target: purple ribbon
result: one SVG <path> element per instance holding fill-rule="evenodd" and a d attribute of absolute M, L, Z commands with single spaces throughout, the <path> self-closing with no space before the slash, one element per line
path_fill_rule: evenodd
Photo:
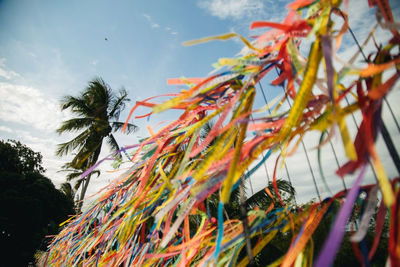
<path fill-rule="evenodd" d="M 331 39 L 329 35 L 323 35 L 321 39 L 322 43 L 322 48 L 325 61 L 327 76 L 327 85 L 330 97 L 332 102 L 334 101 L 333 95 L 334 85 L 334 69 L 332 61 L 332 46 Z"/>
<path fill-rule="evenodd" d="M 97 162 L 83 173 L 81 176 L 81 178 L 85 178 L 88 175 L 98 166 L 103 162 L 106 160 L 113 160 L 116 158 L 112 157 L 123 151 L 125 152 L 126 150 L 140 146 L 140 144 L 134 144 L 136 145 L 127 146 L 120 149 L 110 154 L 106 157 Z"/>
<path fill-rule="evenodd" d="M 337 217 L 334 223 L 333 228 L 324 244 L 323 248 L 319 255 L 315 265 L 313 266 L 318 267 L 331 266 L 337 253 L 339 247 L 343 238 L 345 232 L 345 228 L 352 211 L 354 203 L 358 195 L 361 182 L 365 172 L 366 167 L 367 166 L 363 165 L 359 174 L 351 189 L 348 193 L 344 204 L 341 208 Z"/>

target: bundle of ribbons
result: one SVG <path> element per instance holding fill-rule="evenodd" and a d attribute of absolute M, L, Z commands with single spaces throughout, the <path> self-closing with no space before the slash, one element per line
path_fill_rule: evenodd
<path fill-rule="evenodd" d="M 161 103 L 153 102 L 156 97 L 137 102 L 126 121 L 131 121 L 137 107 L 152 108 L 151 112 L 138 118 L 156 114 L 169 109 L 182 110 L 180 117 L 156 131 L 149 127 L 150 136 L 139 143 L 122 149 L 130 155 L 129 168 L 100 193 L 98 198 L 79 214 L 65 222 L 63 230 L 52 240 L 43 265 L 55 266 L 246 266 L 251 260 L 246 253 L 246 238 L 252 241 L 251 255 L 255 256 L 271 244 L 278 233 L 290 236 L 291 241 L 286 253 L 270 264 L 288 266 L 330 266 L 333 262 L 357 202 L 362 201 L 366 204 L 357 232 L 351 237 L 361 264 L 366 265 L 374 255 L 382 232 L 383 220 L 389 210 L 390 224 L 388 254 L 392 266 L 400 266 L 400 234 L 399 184 L 397 179 L 388 179 L 375 147 L 375 142 L 380 132 L 383 99 L 393 88 L 399 76 L 400 58 L 399 54 L 400 36 L 387 0 L 369 0 L 367 4 L 376 9 L 378 21 L 365 42 L 372 39 L 376 27 L 384 28 L 392 38 L 366 57 L 365 68 L 356 68 L 353 63 L 359 55 L 359 51 L 339 69 L 334 64 L 343 36 L 349 33 L 348 17 L 340 0 L 297 0 L 288 5 L 287 17 L 281 23 L 262 21 L 253 22 L 250 29 L 267 30 L 250 41 L 235 33 L 209 37 L 184 43 L 190 45 L 215 40 L 239 38 L 245 46 L 236 58 L 219 58 L 215 74 L 205 78 L 181 78 L 168 80 L 168 84 L 186 88 L 178 93 L 167 95 L 170 99 Z M 347 162 L 337 170 L 337 180 L 355 172 L 357 178 L 350 188 L 323 200 L 301 208 L 285 202 L 278 189 L 275 171 L 293 152 L 308 131 L 318 131 L 325 134 L 320 146 L 325 145 L 334 135 L 342 140 Z M 244 234 L 244 220 L 231 218 L 225 211 L 232 194 L 270 155 L 278 155 L 273 178 L 274 189 L 265 188 L 266 196 L 273 200 L 267 209 L 252 208 L 247 214 L 248 234 Z M 278 74 L 272 85 L 284 87 L 285 93 L 261 108 L 255 109 L 256 86 L 272 70 Z M 313 233 L 327 213 L 333 213 L 334 219 L 330 232 L 314 261 Z M 360 250 L 357 244 L 363 240 L 368 223 L 376 215 L 375 239 L 370 251 Z M 357 134 L 352 138 L 345 119 L 356 111 L 362 115 Z M 367 164 L 373 166 L 377 177 L 375 185 L 361 186 Z M 211 120 L 214 124 L 204 137 L 199 134 Z M 209 206 L 211 196 L 216 206 L 216 215 L 212 216 Z M 287 97 L 293 103 L 289 109 L 282 104 Z M 101 161 L 82 175 L 88 175 Z M 331 209 L 333 203 L 339 203 L 339 208 Z M 299 49 L 302 43 L 311 46 Z M 308 56 L 302 55 L 301 51 L 308 51 Z"/>

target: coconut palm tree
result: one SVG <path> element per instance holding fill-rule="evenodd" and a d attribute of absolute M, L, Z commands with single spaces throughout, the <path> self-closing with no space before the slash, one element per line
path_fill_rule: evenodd
<path fill-rule="evenodd" d="M 267 186 L 273 197 L 273 199 L 268 195 L 264 189 L 259 191 L 251 196 L 246 200 L 246 206 L 247 210 L 252 210 L 256 205 L 258 208 L 266 210 L 271 203 L 275 202 L 275 207 L 281 207 L 273 185 L 273 182 L 269 182 Z M 229 204 L 228 202 L 224 207 L 226 212 L 230 219 L 240 219 L 240 196 L 239 187 L 232 191 Z M 294 204 L 293 197 L 296 193 L 295 189 L 287 180 L 281 179 L 277 179 L 277 185 L 279 193 L 283 199 L 285 204 L 286 203 Z M 219 197 L 219 193 L 215 192 L 206 199 L 206 204 L 210 213 L 211 217 L 217 217 Z"/>
<path fill-rule="evenodd" d="M 77 97 L 68 95 L 63 97 L 61 101 L 61 109 L 65 110 L 69 109 L 75 117 L 71 119 L 64 121 L 61 126 L 57 131 L 60 135 L 66 132 L 80 132 L 77 136 L 71 140 L 65 143 L 59 144 L 56 153 L 59 156 L 75 153 L 72 161 L 68 163 L 71 168 L 78 170 L 86 170 L 92 166 L 97 162 L 102 146 L 105 139 L 112 150 L 118 150 L 119 146 L 113 134 L 113 133 L 122 129 L 124 123 L 118 121 L 121 111 L 125 108 L 126 102 L 130 101 L 127 95 L 126 90 L 122 89 L 116 94 L 102 79 L 97 77 L 90 81 L 87 87 Z M 87 175 L 81 186 L 81 193 L 78 201 L 80 209 L 90 180 L 91 175 Z M 127 134 L 137 130 L 137 126 L 128 123 L 127 130 Z"/>

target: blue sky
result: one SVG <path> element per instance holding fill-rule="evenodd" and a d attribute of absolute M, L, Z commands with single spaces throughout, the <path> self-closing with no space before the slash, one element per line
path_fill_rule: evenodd
<path fill-rule="evenodd" d="M 61 121 L 71 116 L 66 112 L 62 113 L 59 109 L 58 102 L 63 95 L 70 94 L 75 95 L 82 91 L 89 80 L 96 76 L 101 76 L 113 89 L 126 88 L 132 101 L 131 106 L 137 100 L 164 93 L 177 92 L 177 88 L 165 85 L 167 78 L 182 77 L 203 77 L 213 70 L 211 65 L 222 57 L 233 57 L 243 47 L 239 41 L 215 42 L 189 47 L 183 47 L 182 42 L 202 37 L 234 31 L 246 37 L 250 36 L 249 26 L 252 20 L 282 21 L 286 13 L 284 7 L 289 1 L 234 0 L 162 1 L 107 1 L 103 0 L 81 1 L 22 1 L 0 0 L 0 139 L 17 139 L 43 154 L 47 175 L 57 184 L 63 181 L 64 175 L 56 172 L 67 159 L 54 157 L 55 145 L 65 141 L 74 135 L 59 137 L 55 132 Z M 350 24 L 361 41 L 366 36 L 374 19 L 374 12 L 368 9 L 366 0 L 350 1 Z M 153 125 L 163 119 L 173 119 L 176 114 L 168 113 L 148 120 L 134 121 L 142 128 L 138 133 L 130 136 L 116 135 L 122 146 L 137 142 L 137 137 L 146 135 L 146 125 Z M 356 49 L 347 37 L 342 54 L 347 55 Z M 111 178 L 107 176 L 93 186 L 92 192 L 105 185 Z M 399 19 L 399 4 L 391 1 L 394 11 L 395 19 Z M 311 196 L 314 187 L 306 187 L 304 195 Z M 384 39 L 388 36 L 385 32 L 377 33 L 378 39 Z M 269 90 L 269 81 L 264 81 L 265 89 Z M 275 88 L 270 91 L 270 96 L 277 94 Z M 261 96 L 257 100 L 258 105 L 262 105 Z M 126 119 L 126 112 L 121 115 L 121 120 Z M 146 110 L 139 110 L 137 114 L 143 114 Z M 296 158 L 291 166 L 296 166 Z M 310 147 L 316 146 L 312 141 Z"/>

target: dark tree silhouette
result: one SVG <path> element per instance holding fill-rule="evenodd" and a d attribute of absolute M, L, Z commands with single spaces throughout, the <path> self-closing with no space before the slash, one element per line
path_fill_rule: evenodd
<path fill-rule="evenodd" d="M 53 235 L 58 232 L 60 223 L 67 219 L 69 215 L 74 213 L 73 204 L 61 191 L 57 190 L 51 181 L 41 173 L 45 170 L 41 165 L 42 154 L 33 151 L 26 146 L 16 141 L 10 141 L 8 142 L 0 141 L 0 163 L 8 162 L 0 166 L 0 228 L 1 266 L 27 266 L 28 262 L 33 260 L 33 256 L 36 250 L 40 249 L 45 250 L 47 245 L 46 235 Z"/>

